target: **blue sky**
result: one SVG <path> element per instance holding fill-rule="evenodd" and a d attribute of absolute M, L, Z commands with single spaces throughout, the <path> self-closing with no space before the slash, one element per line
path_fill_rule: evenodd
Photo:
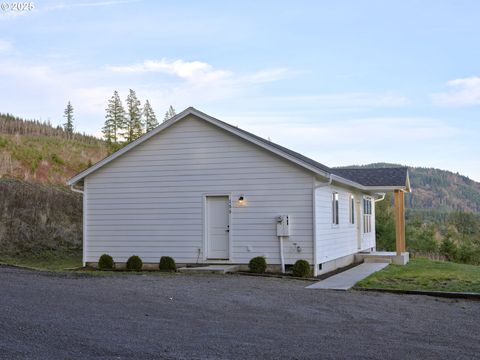
<path fill-rule="evenodd" d="M 160 119 L 171 103 L 178 111 L 190 106 L 298 151 L 330 166 L 384 162 L 439 168 L 462 173 L 480 182 L 480 41 L 480 3 L 475 1 L 244 1 L 32 1 L 36 9 L 19 13 L 0 10 L 0 111 L 30 118 L 39 118 L 59 125 L 67 101 L 71 101 L 75 109 L 77 130 L 98 135 L 103 124 L 106 102 L 116 89 L 125 100 L 129 88 L 135 89 L 141 101 L 149 99 Z"/>

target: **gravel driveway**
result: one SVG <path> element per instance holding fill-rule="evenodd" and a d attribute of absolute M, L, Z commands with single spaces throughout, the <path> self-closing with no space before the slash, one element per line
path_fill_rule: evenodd
<path fill-rule="evenodd" d="M 0 359 L 245 359 L 249 358 L 300 359 L 340 358 L 373 359 L 471 359 L 480 357 L 480 302 L 438 299 L 429 297 L 355 292 L 339 292 L 305 289 L 306 283 L 302 281 L 232 275 L 128 275 L 98 276 L 46 273 L 0 266 Z"/>

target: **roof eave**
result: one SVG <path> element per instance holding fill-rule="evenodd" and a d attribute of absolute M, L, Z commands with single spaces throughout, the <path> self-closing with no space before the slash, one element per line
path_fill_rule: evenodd
<path fill-rule="evenodd" d="M 407 187 L 408 186 L 365 186 L 365 190 L 373 192 L 385 192 L 399 190 L 407 192 L 411 192 L 410 191 Z"/>
<path fill-rule="evenodd" d="M 332 181 L 335 181 L 344 185 L 350 186 L 361 190 L 366 190 L 364 185 L 363 185 L 359 183 L 345 178 L 334 174 L 331 174 Z"/>

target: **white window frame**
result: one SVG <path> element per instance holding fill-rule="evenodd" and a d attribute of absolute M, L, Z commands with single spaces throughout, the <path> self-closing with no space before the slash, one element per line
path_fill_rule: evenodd
<path fill-rule="evenodd" d="M 352 225 L 356 224 L 355 223 L 355 196 L 352 194 L 350 194 L 348 199 L 349 203 L 348 205 L 349 209 L 349 223 Z"/>
<path fill-rule="evenodd" d="M 363 233 L 367 234 L 372 232 L 372 198 L 370 197 L 363 197 Z"/>
<path fill-rule="evenodd" d="M 333 192 L 332 195 L 332 226 L 338 226 L 339 224 L 339 193 L 337 192 Z"/>

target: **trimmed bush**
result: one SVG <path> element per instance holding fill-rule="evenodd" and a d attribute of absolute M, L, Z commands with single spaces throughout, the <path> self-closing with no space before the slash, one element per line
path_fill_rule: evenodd
<path fill-rule="evenodd" d="M 309 263 L 305 260 L 297 260 L 294 265 L 292 269 L 293 271 L 293 275 L 297 277 L 310 277 L 311 275 L 311 268 Z"/>
<path fill-rule="evenodd" d="M 141 271 L 143 266 L 143 263 L 140 257 L 135 255 L 132 255 L 127 261 L 126 266 L 127 270 L 132 271 Z"/>
<path fill-rule="evenodd" d="M 160 259 L 159 265 L 159 269 L 162 271 L 170 271 L 175 272 L 176 270 L 176 264 L 173 258 L 168 256 L 162 256 Z"/>
<path fill-rule="evenodd" d="M 254 273 L 259 273 L 257 274 L 265 273 L 267 267 L 267 263 L 265 257 L 259 256 L 260 257 L 255 257 L 250 260 L 249 265 L 249 270 Z"/>
<path fill-rule="evenodd" d="M 111 256 L 107 254 L 102 254 L 104 255 L 101 255 L 98 261 L 98 269 L 103 270 L 113 270 L 115 266 L 114 260 L 113 260 L 112 256 Z"/>

